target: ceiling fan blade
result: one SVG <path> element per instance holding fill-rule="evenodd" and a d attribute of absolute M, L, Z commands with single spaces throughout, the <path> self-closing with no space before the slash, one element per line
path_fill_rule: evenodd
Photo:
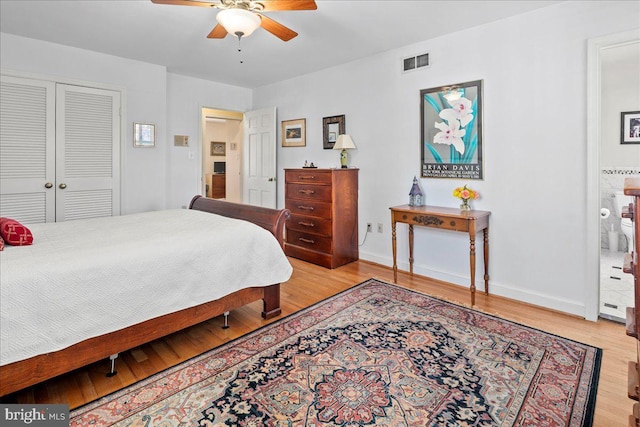
<path fill-rule="evenodd" d="M 220 24 L 217 24 L 213 29 L 208 35 L 207 38 L 215 38 L 220 39 L 225 37 L 228 33 L 224 27 Z"/>
<path fill-rule="evenodd" d="M 267 12 L 270 11 L 297 10 L 316 10 L 317 6 L 314 0 L 258 0 L 264 7 L 263 11 Z"/>
<path fill-rule="evenodd" d="M 298 33 L 290 29 L 270 18 L 264 15 L 260 14 L 261 20 L 261 24 L 262 28 L 276 36 L 285 42 L 290 40 L 298 35 Z"/>
<path fill-rule="evenodd" d="M 188 6 L 211 7 L 217 7 L 218 4 L 213 2 L 200 1 L 190 0 L 151 0 L 152 3 L 157 4 L 179 5 Z"/>

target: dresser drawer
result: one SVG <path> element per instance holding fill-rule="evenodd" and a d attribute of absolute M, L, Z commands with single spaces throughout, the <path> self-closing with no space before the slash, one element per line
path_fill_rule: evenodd
<path fill-rule="evenodd" d="M 443 223 L 438 227 L 441 228 L 458 231 L 469 231 L 469 221 L 464 219 L 456 219 L 442 218 L 444 219 Z"/>
<path fill-rule="evenodd" d="M 285 202 L 285 208 L 290 210 L 292 214 L 308 215 L 322 218 L 331 219 L 332 206 L 331 203 L 311 200 L 296 200 L 287 198 Z"/>
<path fill-rule="evenodd" d="M 393 214 L 395 219 L 400 222 L 417 225 L 459 231 L 469 231 L 469 220 L 461 218 L 454 218 L 436 215 L 426 215 L 403 212 L 398 211 Z"/>
<path fill-rule="evenodd" d="M 303 170 L 285 170 L 285 182 L 298 183 L 308 183 L 331 184 L 331 171 L 327 170 L 311 170 L 307 171 Z"/>
<path fill-rule="evenodd" d="M 330 202 L 332 189 L 331 186 L 325 185 L 318 185 L 302 183 L 286 183 L 286 198 L 305 200 L 313 200 Z"/>
<path fill-rule="evenodd" d="M 331 253 L 332 245 L 331 237 L 325 237 L 293 230 L 287 228 L 286 237 L 286 242 L 291 245 L 294 245 L 310 249 L 321 252 Z"/>
<path fill-rule="evenodd" d="M 287 222 L 287 230 L 293 230 L 325 236 L 331 236 L 331 220 L 307 215 L 302 215 L 292 214 L 290 218 Z"/>

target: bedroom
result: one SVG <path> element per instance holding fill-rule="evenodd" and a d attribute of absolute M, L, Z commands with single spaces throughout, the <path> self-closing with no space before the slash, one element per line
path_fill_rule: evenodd
<path fill-rule="evenodd" d="M 141 120 L 157 123 L 158 149 L 136 151 L 127 140 L 122 151 L 122 214 L 185 206 L 200 189 L 199 173 L 185 150 L 170 143 L 172 135 L 189 135 L 196 141 L 199 134 L 198 108 L 205 106 L 241 111 L 276 105 L 279 120 L 307 118 L 307 148 L 278 148 L 278 207 L 284 204 L 282 189 L 285 168 L 301 166 L 306 159 L 329 168 L 338 163 L 337 153 L 322 149 L 322 117 L 345 114 L 347 129 L 359 148 L 351 152 L 351 164 L 360 168 L 359 207 L 359 234 L 365 236 L 365 223 L 383 224 L 383 233 L 372 232 L 360 250 L 360 258 L 387 266 L 391 264 L 389 207 L 405 203 L 413 176 L 419 173 L 419 127 L 418 94 L 421 89 L 452 83 L 483 79 L 485 100 L 486 178 L 469 183 L 483 194 L 474 206 L 492 211 L 492 293 L 587 318 L 595 317 L 593 281 L 594 267 L 590 262 L 588 231 L 593 217 L 585 211 L 589 195 L 587 151 L 587 40 L 639 28 L 637 2 L 561 2 L 521 15 L 416 43 L 276 83 L 253 88 L 236 86 L 175 73 L 163 66 L 3 33 L 0 39 L 0 63 L 3 69 L 34 75 L 56 76 L 73 81 L 94 82 L 126 89 L 126 123 Z M 467 243 L 463 237 L 426 235 L 417 237 L 416 273 L 461 285 L 467 283 L 467 267 L 449 254 L 465 253 Z M 456 206 L 450 192 L 461 180 L 421 180 L 428 204 Z M 427 70 L 400 75 L 398 58 L 426 51 L 432 55 L 433 65 Z M 248 57 L 251 38 L 246 39 L 245 53 Z M 406 262 L 406 250 L 398 255 Z"/>

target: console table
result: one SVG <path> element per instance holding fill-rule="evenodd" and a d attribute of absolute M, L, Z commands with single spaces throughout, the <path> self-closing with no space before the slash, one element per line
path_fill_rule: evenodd
<path fill-rule="evenodd" d="M 488 288 L 489 276 L 488 272 L 489 256 L 489 217 L 492 212 L 479 210 L 461 211 L 460 209 L 434 206 L 415 206 L 403 205 L 390 208 L 392 220 L 392 241 L 393 261 L 394 283 L 397 283 L 396 223 L 406 223 L 409 227 L 409 257 L 410 273 L 413 274 L 413 267 L 414 225 L 469 233 L 470 242 L 470 280 L 471 304 L 475 306 L 475 276 L 476 264 L 475 235 L 482 230 L 484 239 L 483 247 L 484 251 L 484 281 L 485 295 L 489 293 Z"/>

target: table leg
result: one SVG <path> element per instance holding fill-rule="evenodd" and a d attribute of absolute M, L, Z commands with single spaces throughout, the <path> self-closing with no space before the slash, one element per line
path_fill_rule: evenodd
<path fill-rule="evenodd" d="M 470 276 L 471 284 L 470 282 L 471 300 L 471 306 L 475 305 L 475 293 L 476 289 L 475 282 L 476 258 L 475 253 L 475 234 L 470 232 Z"/>
<path fill-rule="evenodd" d="M 397 245 L 396 238 L 396 223 L 395 219 L 392 219 L 392 243 L 393 265 L 393 269 L 394 283 L 397 283 L 397 256 L 396 243 Z"/>
<path fill-rule="evenodd" d="M 414 230 L 413 225 L 409 225 L 409 256 L 410 272 L 413 276 L 413 265 L 414 259 L 413 255 L 414 243 Z"/>
<path fill-rule="evenodd" d="M 485 294 L 489 296 L 489 276 L 488 272 L 489 260 L 489 228 L 488 226 L 483 230 L 484 242 L 484 266 L 485 272 L 484 276 L 485 288 Z"/>

